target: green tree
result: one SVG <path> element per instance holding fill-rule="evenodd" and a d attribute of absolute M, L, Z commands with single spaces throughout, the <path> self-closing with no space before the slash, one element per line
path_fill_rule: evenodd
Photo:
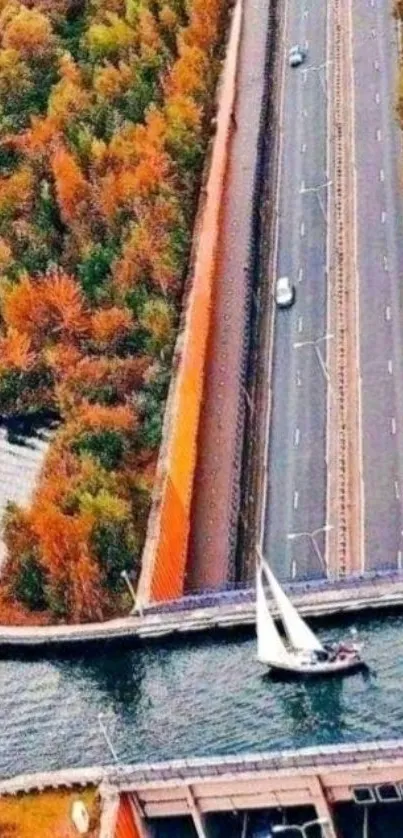
<path fill-rule="evenodd" d="M 78 266 L 77 271 L 80 282 L 87 299 L 92 303 L 98 302 L 107 296 L 107 281 L 110 276 L 111 264 L 117 253 L 117 247 L 113 244 L 96 244 L 88 255 Z"/>
<path fill-rule="evenodd" d="M 45 592 L 46 584 L 46 575 L 36 556 L 28 553 L 22 555 L 19 563 L 18 572 L 13 587 L 13 592 L 17 599 L 24 605 L 34 611 L 38 611 L 45 610 L 47 604 Z"/>
<path fill-rule="evenodd" d="M 121 592 L 124 588 L 121 576 L 122 571 L 130 571 L 138 564 L 139 556 L 139 545 L 133 529 L 128 521 L 116 520 L 111 519 L 99 522 L 94 529 L 92 537 L 92 549 L 100 566 L 104 573 L 106 585 L 112 592 Z"/>
<path fill-rule="evenodd" d="M 107 429 L 96 432 L 85 432 L 73 443 L 72 447 L 75 452 L 80 453 L 88 454 L 97 459 L 105 470 L 111 470 L 115 469 L 120 465 L 125 449 L 125 441 L 123 436 L 118 431 Z"/>

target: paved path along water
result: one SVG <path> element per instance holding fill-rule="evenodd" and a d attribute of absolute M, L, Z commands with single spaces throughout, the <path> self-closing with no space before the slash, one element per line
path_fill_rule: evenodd
<path fill-rule="evenodd" d="M 0 698 L 3 717 L 8 723 L 0 729 L 0 777 L 31 771 L 111 762 L 96 716 L 101 712 L 120 759 L 130 762 L 233 753 L 345 742 L 395 738 L 403 735 L 403 711 L 400 686 L 403 674 L 402 615 L 355 623 L 366 645 L 368 662 L 378 674 L 367 679 L 360 675 L 344 679 L 301 683 L 271 682 L 255 659 L 255 640 L 250 632 L 214 640 L 206 638 L 198 642 L 176 641 L 164 646 L 121 650 L 109 647 L 76 657 L 0 661 Z M 348 631 L 349 624 L 325 631 L 325 637 L 335 638 Z"/>

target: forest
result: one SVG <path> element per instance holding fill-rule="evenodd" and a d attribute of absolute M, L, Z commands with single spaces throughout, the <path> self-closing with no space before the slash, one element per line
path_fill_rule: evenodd
<path fill-rule="evenodd" d="M 200 180 L 209 134 L 227 6 L 226 0 L 0 0 L 0 416 L 5 417 L 33 415 L 57 417 L 58 424 L 31 505 L 26 509 L 10 503 L 3 523 L 7 554 L 0 591 L 0 620 L 4 623 L 101 620 L 120 613 L 128 607 L 121 571 L 138 572 L 149 512 L 175 338 L 179 320 Z"/>

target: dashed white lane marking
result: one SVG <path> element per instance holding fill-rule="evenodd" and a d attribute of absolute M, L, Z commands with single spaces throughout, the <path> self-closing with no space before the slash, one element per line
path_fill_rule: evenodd
<path fill-rule="evenodd" d="M 300 440 L 300 429 L 298 428 L 295 429 L 294 438 L 294 446 L 297 447 L 299 446 Z"/>
<path fill-rule="evenodd" d="M 395 435 L 396 433 L 396 421 L 395 417 L 392 417 L 391 420 L 391 431 L 392 435 Z"/>
<path fill-rule="evenodd" d="M 293 504 L 294 510 L 296 510 L 298 509 L 299 499 L 299 493 L 298 491 L 294 491 L 294 495 Z"/>
<path fill-rule="evenodd" d="M 305 40 L 305 49 L 308 50 L 309 46 L 309 41 L 307 40 Z"/>
<path fill-rule="evenodd" d="M 382 211 L 381 216 L 381 223 L 384 224 L 385 224 L 386 220 L 386 212 L 384 211 Z"/>
<path fill-rule="evenodd" d="M 390 321 L 391 319 L 391 308 L 390 306 L 386 306 L 385 313 L 385 317 L 387 321 Z"/>
<path fill-rule="evenodd" d="M 303 280 L 303 270 L 304 269 L 300 268 L 298 274 L 298 281 L 300 284 Z"/>
<path fill-rule="evenodd" d="M 377 129 L 376 135 L 378 143 L 379 142 L 381 142 L 382 138 L 382 133 L 380 129 Z"/>
<path fill-rule="evenodd" d="M 384 182 L 385 178 L 384 170 L 382 169 L 380 169 L 380 173 L 379 174 L 381 183 L 382 182 Z"/>
<path fill-rule="evenodd" d="M 395 481 L 394 485 L 395 491 L 395 496 L 397 500 L 400 499 L 400 491 L 398 481 Z"/>
<path fill-rule="evenodd" d="M 375 100 L 377 104 L 380 104 L 380 94 L 378 91 L 375 95 Z"/>
<path fill-rule="evenodd" d="M 296 560 L 293 560 L 292 562 L 291 569 L 291 573 L 292 579 L 295 579 L 297 571 Z"/>
<path fill-rule="evenodd" d="M 303 319 L 301 315 L 298 319 L 298 332 L 301 333 L 303 328 Z"/>
<path fill-rule="evenodd" d="M 300 387 L 302 386 L 301 375 L 299 370 L 297 370 L 296 377 L 296 382 L 298 387 Z"/>
<path fill-rule="evenodd" d="M 380 67 L 379 61 L 377 60 L 375 60 L 374 63 L 374 69 L 377 71 L 379 71 Z"/>
<path fill-rule="evenodd" d="M 308 17 L 308 9 L 305 9 L 304 12 L 304 18 Z"/>
<path fill-rule="evenodd" d="M 303 193 L 305 190 L 305 182 L 303 179 L 301 182 L 300 188 L 300 192 Z"/>
<path fill-rule="evenodd" d="M 397 566 L 398 570 L 401 570 L 402 568 L 402 552 L 400 549 L 397 554 Z"/>
<path fill-rule="evenodd" d="M 391 376 L 393 373 L 393 363 L 391 359 L 389 359 L 388 362 L 388 372 Z"/>
<path fill-rule="evenodd" d="M 304 109 L 303 112 L 303 116 L 306 118 L 308 116 L 308 112 L 307 109 Z"/>
<path fill-rule="evenodd" d="M 389 269 L 388 264 L 388 259 L 386 255 L 384 255 L 383 258 L 383 263 L 385 272 L 388 272 Z"/>
<path fill-rule="evenodd" d="M 300 236 L 303 237 L 305 236 L 305 226 L 304 222 L 301 222 L 300 229 Z"/>
<path fill-rule="evenodd" d="M 307 147 L 306 143 L 303 143 L 301 149 L 301 153 L 306 153 Z"/>
<path fill-rule="evenodd" d="M 375 5 L 375 0 L 371 0 L 371 7 L 373 8 Z"/>

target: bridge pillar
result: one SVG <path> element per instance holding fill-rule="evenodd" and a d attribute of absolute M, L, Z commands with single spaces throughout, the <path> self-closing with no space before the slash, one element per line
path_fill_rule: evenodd
<path fill-rule="evenodd" d="M 191 785 L 187 786 L 187 798 L 188 806 L 198 838 L 209 838 L 205 818 L 200 810 Z"/>
<path fill-rule="evenodd" d="M 332 813 L 331 808 L 328 802 L 323 784 L 319 775 L 312 782 L 311 790 L 314 796 L 314 803 L 318 819 L 322 819 L 326 821 L 326 826 L 323 826 L 323 833 L 326 838 L 337 838 L 337 835 Z"/>

